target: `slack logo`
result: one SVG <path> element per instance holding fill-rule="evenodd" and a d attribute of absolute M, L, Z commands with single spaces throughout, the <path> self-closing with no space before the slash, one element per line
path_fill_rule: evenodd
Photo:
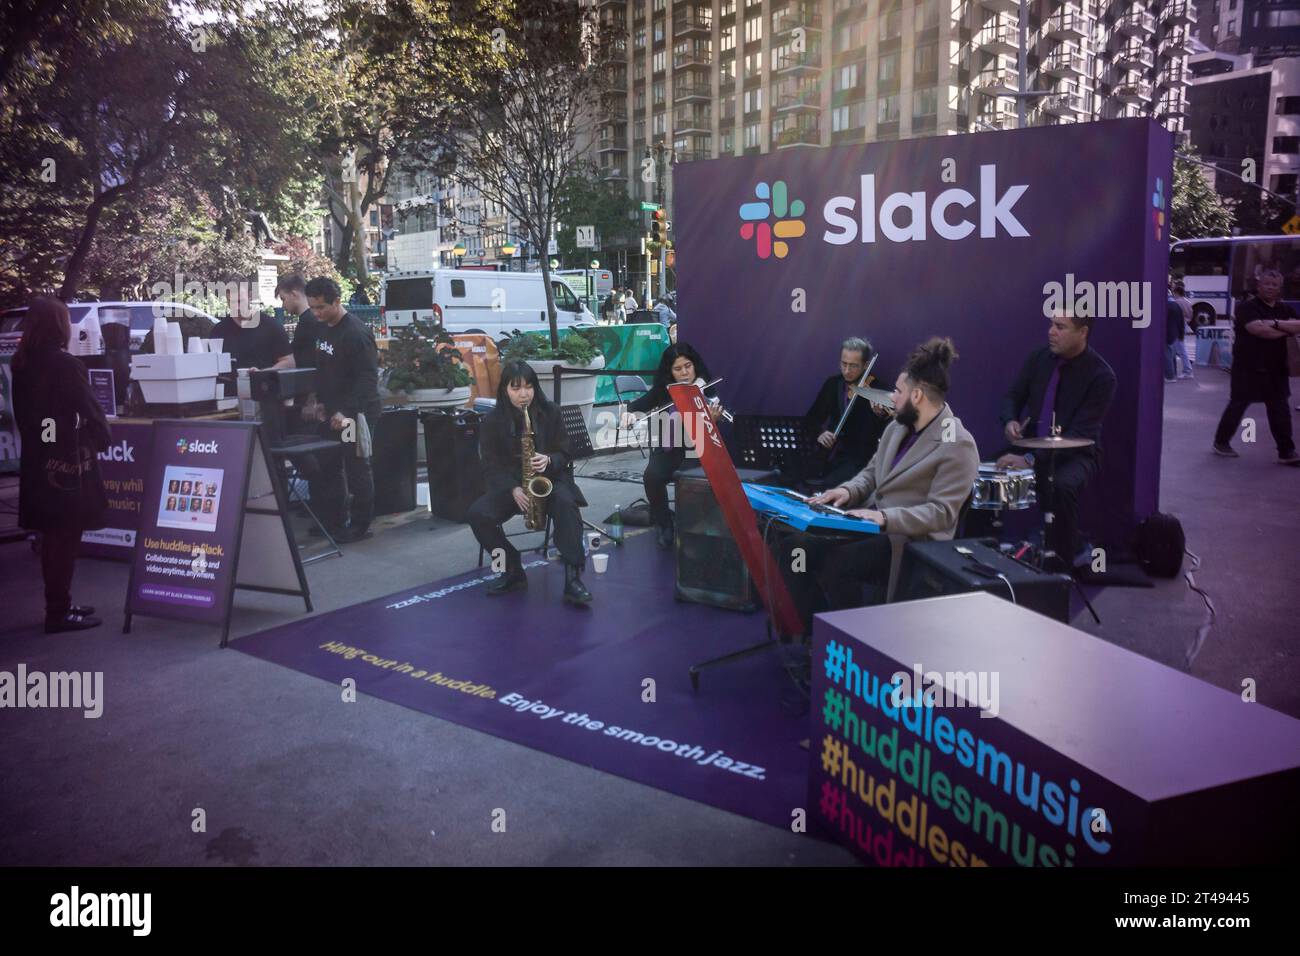
<path fill-rule="evenodd" d="M 954 206 L 966 211 L 977 205 L 979 238 L 995 238 L 999 227 L 1010 237 L 1028 237 L 1029 233 L 1014 215 L 1013 208 L 1028 189 L 1026 184 L 1012 185 L 999 196 L 996 180 L 996 165 L 980 165 L 978 196 L 963 188 L 947 188 L 930 200 L 926 191 L 896 192 L 887 196 L 877 205 L 875 175 L 862 174 L 858 198 L 835 195 L 824 204 L 823 215 L 829 228 L 821 238 L 830 244 L 843 245 L 853 242 L 872 243 L 877 242 L 877 224 L 883 238 L 892 242 L 925 241 L 929 236 L 927 227 L 941 238 L 956 241 L 972 236 L 977 227 L 974 217 L 951 212 Z"/>
<path fill-rule="evenodd" d="M 99 460 L 126 463 L 134 463 L 134 448 L 126 440 L 122 441 L 111 446 L 103 452 L 98 453 Z"/>
<path fill-rule="evenodd" d="M 183 454 L 187 453 L 197 453 L 214 454 L 218 453 L 218 444 L 215 440 L 207 442 L 191 442 L 184 438 L 179 438 L 176 444 L 178 452 Z"/>

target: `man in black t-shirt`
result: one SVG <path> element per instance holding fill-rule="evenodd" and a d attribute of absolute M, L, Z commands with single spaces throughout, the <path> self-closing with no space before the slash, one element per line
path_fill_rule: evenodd
<path fill-rule="evenodd" d="M 351 542 L 366 536 L 373 516 L 374 489 L 368 436 L 377 425 L 382 405 L 378 391 L 378 359 L 374 338 L 360 320 L 342 308 L 340 287 L 333 280 L 317 277 L 306 284 L 306 294 L 312 310 L 320 322 L 316 344 L 317 389 L 314 399 L 303 409 L 303 418 L 316 422 L 323 435 L 343 441 L 341 463 L 332 456 L 320 462 L 322 475 L 312 488 L 313 497 L 321 503 L 324 523 L 336 541 Z M 344 529 L 346 492 L 351 491 L 350 525 Z"/>
<path fill-rule="evenodd" d="M 287 314 L 296 317 L 297 321 L 292 340 L 295 368 L 315 367 L 316 340 L 321 324 L 309 306 L 305 291 L 306 283 L 302 276 L 295 274 L 286 274 L 279 279 L 275 292 Z"/>
<path fill-rule="evenodd" d="M 1264 402 L 1271 432 L 1277 447 L 1279 462 L 1290 465 L 1300 465 L 1293 438 L 1290 412 L 1287 355 L 1287 337 L 1300 334 L 1300 320 L 1293 309 L 1280 300 L 1284 278 L 1277 267 L 1266 267 L 1258 274 L 1256 296 L 1237 306 L 1234 317 L 1234 340 L 1230 386 L 1230 399 L 1215 432 L 1213 450 L 1222 457 L 1240 457 L 1229 443 L 1239 427 L 1246 408 L 1256 402 Z"/>
<path fill-rule="evenodd" d="M 265 370 L 294 368 L 294 358 L 287 333 L 273 315 L 253 307 L 236 311 L 246 311 L 246 315 L 232 315 L 220 320 L 209 337 L 222 340 L 222 350 L 231 355 L 232 369 Z M 235 393 L 228 387 L 227 394 Z"/>

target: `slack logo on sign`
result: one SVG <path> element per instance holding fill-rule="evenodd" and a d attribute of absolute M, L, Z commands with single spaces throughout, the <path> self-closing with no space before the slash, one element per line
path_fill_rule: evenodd
<path fill-rule="evenodd" d="M 125 439 L 120 442 L 113 445 L 104 451 L 99 453 L 97 457 L 103 461 L 112 461 L 126 463 L 134 463 L 134 448 Z"/>
<path fill-rule="evenodd" d="M 975 232 L 977 224 L 959 213 L 956 219 L 949 211 L 955 206 L 965 209 L 978 205 L 979 238 L 996 238 L 999 225 L 1008 236 L 1027 237 L 1029 233 L 1013 214 L 1014 206 L 1028 189 L 1026 184 L 1013 185 L 998 195 L 995 164 L 980 165 L 979 197 L 963 188 L 946 188 L 931 200 L 925 191 L 890 193 L 877 207 L 875 175 L 861 175 L 859 197 L 835 196 L 824 203 L 823 214 L 829 228 L 822 236 L 825 242 L 841 246 L 857 240 L 870 244 L 877 240 L 877 224 L 884 239 L 894 242 L 923 241 L 928 238 L 927 223 L 941 239 L 963 240 Z"/>
<path fill-rule="evenodd" d="M 177 441 L 177 450 L 181 453 L 197 453 L 214 454 L 218 453 L 218 444 L 215 440 L 207 442 L 192 442 L 182 438 Z"/>

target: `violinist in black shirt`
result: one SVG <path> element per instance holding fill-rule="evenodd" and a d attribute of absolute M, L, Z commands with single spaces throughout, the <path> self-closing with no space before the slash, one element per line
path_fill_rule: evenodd
<path fill-rule="evenodd" d="M 1049 345 L 1032 352 L 1002 402 L 1001 418 L 1008 443 L 1024 437 L 1044 437 L 1050 434 L 1054 420 L 1061 436 L 1091 439 L 1095 444 L 1084 448 L 1049 452 L 1038 456 L 1011 450 L 997 459 L 998 468 L 1034 468 L 1040 507 L 1053 512 L 1054 520 L 1046 529 L 1046 544 L 1069 568 L 1074 557 L 1079 493 L 1099 471 L 1102 422 L 1114 396 L 1118 380 L 1110 366 L 1089 344 L 1094 318 L 1053 316 L 1048 333 Z M 1055 457 L 1054 470 L 1055 502 L 1049 501 L 1049 458 Z M 1021 420 L 1022 411 L 1030 416 Z"/>
<path fill-rule="evenodd" d="M 834 487 L 843 483 L 858 473 L 874 455 L 882 435 L 889 422 L 889 415 L 861 398 L 854 401 L 852 389 L 858 385 L 874 353 L 869 343 L 861 338 L 853 337 L 841 344 L 840 373 L 825 380 L 805 418 L 809 427 L 818 433 L 817 441 L 827 453 L 820 477 L 825 487 Z M 851 400 L 854 404 L 837 437 L 834 432 Z"/>
<path fill-rule="evenodd" d="M 533 433 L 532 472 L 551 480 L 551 493 L 539 499 L 554 525 L 554 539 L 565 566 L 564 602 L 580 606 L 591 603 L 592 597 L 579 576 L 585 565 L 580 507 L 587 504 L 571 473 L 572 451 L 558 406 L 547 400 L 532 367 L 523 361 L 510 362 L 502 369 L 495 408 L 483 420 L 480 433 L 480 452 L 488 491 L 469 508 L 468 521 L 480 545 L 491 555 L 505 554 L 505 571 L 484 589 L 489 597 L 528 587 L 519 551 L 512 546 L 500 525 L 511 516 L 527 512 L 529 500 L 522 485 L 523 472 L 522 449 L 525 406 Z"/>

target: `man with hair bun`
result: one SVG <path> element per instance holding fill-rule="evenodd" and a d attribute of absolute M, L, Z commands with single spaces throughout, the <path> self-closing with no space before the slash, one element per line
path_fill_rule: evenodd
<path fill-rule="evenodd" d="M 931 338 L 912 353 L 897 378 L 893 394 L 894 420 L 885 428 L 877 449 L 867 465 L 850 480 L 811 499 L 814 504 L 830 504 L 878 524 L 883 534 L 864 535 L 860 540 L 827 548 L 824 539 L 800 535 L 787 540 L 784 549 L 803 546 L 809 553 L 807 572 L 795 573 L 787 552 L 781 566 L 807 627 L 823 596 L 831 610 L 863 606 L 863 584 L 878 585 L 870 603 L 883 598 L 892 559 L 891 533 L 915 540 L 952 540 L 961 508 L 970 494 L 978 472 L 979 452 L 975 441 L 945 401 L 950 384 L 949 369 L 957 354 L 951 339 Z M 817 594 L 817 576 L 825 595 Z"/>

